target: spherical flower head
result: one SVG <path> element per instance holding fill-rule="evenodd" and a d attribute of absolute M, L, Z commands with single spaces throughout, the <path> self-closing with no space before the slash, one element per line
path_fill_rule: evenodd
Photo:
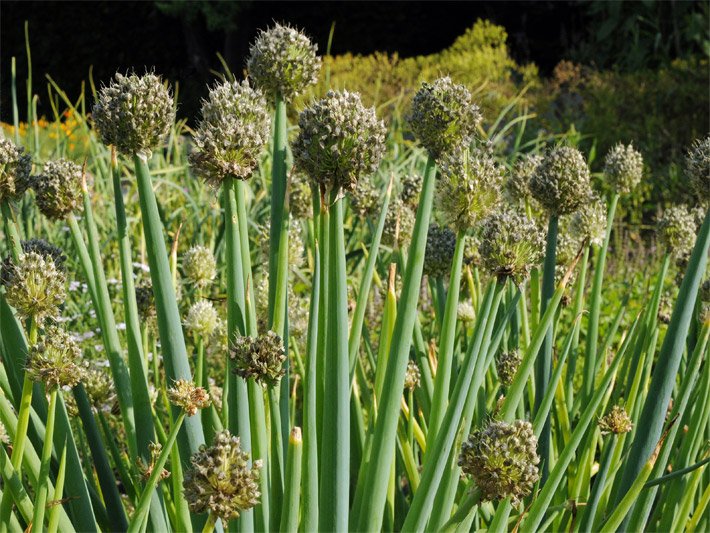
<path fill-rule="evenodd" d="M 508 352 L 504 352 L 499 355 L 496 362 L 496 368 L 500 381 L 506 387 L 511 385 L 518 369 L 522 361 L 522 358 L 517 350 L 513 350 Z"/>
<path fill-rule="evenodd" d="M 198 288 L 202 289 L 210 285 L 216 277 L 216 262 L 212 252 L 209 248 L 199 245 L 190 248 L 183 256 L 183 268 L 186 278 Z"/>
<path fill-rule="evenodd" d="M 428 230 L 423 271 L 426 275 L 434 277 L 445 277 L 450 271 L 456 245 L 456 236 L 453 231 L 445 227 L 441 227 L 436 224 L 431 224 Z"/>
<path fill-rule="evenodd" d="M 605 239 L 607 220 L 607 211 L 605 203 L 600 199 L 598 195 L 592 194 L 586 202 L 582 204 L 578 210 L 574 212 L 570 221 L 570 231 L 576 239 L 580 241 L 585 240 L 590 244 L 598 246 L 602 245 Z"/>
<path fill-rule="evenodd" d="M 609 433 L 618 434 L 630 432 L 633 428 L 633 424 L 625 409 L 618 405 L 614 405 L 610 412 L 600 419 L 598 423 L 602 435 Z"/>
<path fill-rule="evenodd" d="M 412 234 L 415 222 L 416 215 L 414 211 L 400 199 L 396 198 L 391 201 L 385 218 L 385 223 L 381 239 L 383 244 L 394 247 L 401 247 L 411 239 Z"/>
<path fill-rule="evenodd" d="M 300 114 L 299 120 L 300 132 L 293 146 L 295 162 L 312 180 L 327 191 L 335 191 L 338 195 L 354 189 L 359 179 L 372 175 L 377 169 L 384 155 L 386 129 L 383 122 L 377 119 L 374 108 L 366 108 L 362 103 L 359 94 L 346 91 L 329 91 L 324 98 L 316 102 Z"/>
<path fill-rule="evenodd" d="M 217 311 L 209 300 L 201 300 L 196 302 L 189 308 L 187 316 L 184 322 L 185 328 L 194 335 L 201 338 L 205 341 L 209 341 L 210 338 L 219 325 L 220 321 Z"/>
<path fill-rule="evenodd" d="M 437 193 L 438 203 L 446 223 L 457 228 L 472 228 L 498 204 L 503 183 L 504 171 L 487 149 L 476 149 L 470 152 L 467 146 L 460 145 L 453 150 L 442 155 L 439 161 L 441 176 Z"/>
<path fill-rule="evenodd" d="M 529 185 L 530 180 L 543 160 L 542 156 L 538 154 L 525 154 L 514 162 L 512 170 L 505 183 L 505 193 L 509 200 L 513 202 L 523 202 L 530 199 L 531 195 Z"/>
<path fill-rule="evenodd" d="M 171 403 L 185 411 L 187 416 L 194 416 L 198 410 L 206 408 L 210 405 L 210 396 L 204 388 L 196 386 L 194 382 L 182 379 L 178 379 L 168 391 L 168 398 Z"/>
<path fill-rule="evenodd" d="M 469 144 L 473 137 L 482 118 L 479 108 L 473 101 L 472 95 L 464 85 L 456 84 L 448 77 L 442 77 L 431 83 L 424 82 L 413 98 L 411 112 L 409 120 L 413 133 L 431 156 L 436 158 L 460 144 Z"/>
<path fill-rule="evenodd" d="M 285 372 L 283 365 L 286 358 L 284 346 L 281 337 L 271 330 L 266 333 L 256 337 L 240 336 L 236 337 L 230 351 L 230 356 L 235 363 L 235 372 L 245 379 L 253 378 L 264 385 L 271 386 L 276 386 Z"/>
<path fill-rule="evenodd" d="M 491 421 L 483 429 L 476 429 L 462 445 L 459 463 L 464 473 L 472 477 L 481 491 L 483 500 L 500 500 L 510 497 L 514 504 L 530 494 L 539 477 L 538 466 L 537 441 L 531 424 L 527 421 L 517 420 L 512 423 L 500 421 Z"/>
<path fill-rule="evenodd" d="M 313 201 L 311 188 L 305 175 L 298 172 L 292 172 L 290 176 L 289 199 L 289 211 L 292 216 L 297 219 L 310 219 L 313 215 Z"/>
<path fill-rule="evenodd" d="M 99 364 L 95 361 L 85 361 L 82 367 L 82 383 L 85 389 L 93 407 L 98 412 L 108 413 L 112 411 L 116 401 L 116 394 L 113 381 L 110 375 L 106 370 L 105 366 Z"/>
<path fill-rule="evenodd" d="M 479 265 L 481 261 L 479 250 L 480 248 L 480 237 L 476 233 L 471 235 L 467 235 L 464 245 L 464 255 L 463 260 L 465 265 Z"/>
<path fill-rule="evenodd" d="M 518 280 L 527 276 L 531 267 L 539 263 L 543 255 L 544 241 L 543 233 L 536 223 L 524 215 L 514 211 L 502 210 L 493 213 L 483 221 L 480 236 L 481 242 L 479 250 L 483 267 L 500 277 L 511 277 Z"/>
<path fill-rule="evenodd" d="M 136 285 L 135 290 L 138 314 L 144 322 L 156 317 L 156 312 L 154 296 L 152 288 L 152 282 L 145 280 Z"/>
<path fill-rule="evenodd" d="M 127 75 L 116 73 L 109 85 L 101 89 L 92 112 L 93 120 L 104 144 L 115 146 L 120 153 L 129 156 L 137 155 L 146 159 L 150 157 L 153 149 L 159 145 L 170 130 L 175 120 L 174 102 L 170 91 L 165 85 L 160 77 L 152 73 L 147 73 L 141 76 L 134 73 Z"/>
<path fill-rule="evenodd" d="M 475 310 L 473 306 L 470 301 L 463 301 L 458 303 L 457 310 L 457 317 L 459 321 L 466 323 L 475 320 Z"/>
<path fill-rule="evenodd" d="M 250 77 L 259 88 L 273 100 L 279 95 L 287 102 L 291 101 L 309 87 L 317 82 L 321 66 L 321 59 L 317 55 L 317 46 L 303 33 L 286 25 L 276 24 L 269 29 L 261 31 L 251 46 L 247 66 Z"/>
<path fill-rule="evenodd" d="M 215 188 L 220 186 L 227 177 L 242 179 L 249 178 L 259 163 L 259 158 L 269 137 L 270 119 L 265 100 L 261 92 L 250 87 L 247 81 L 241 82 L 225 82 L 217 85 L 210 90 L 208 98 L 202 103 L 202 117 L 194 138 L 195 149 L 188 157 L 194 172 Z"/>
<path fill-rule="evenodd" d="M 638 184 L 641 180 L 643 175 L 643 158 L 640 152 L 635 149 L 632 144 L 626 145 L 619 143 L 610 149 L 605 158 L 604 172 L 612 188 L 616 193 L 623 194 L 630 193 Z"/>
<path fill-rule="evenodd" d="M 51 324 L 44 332 L 40 341 L 35 345 L 30 347 L 27 371 L 29 377 L 34 381 L 43 382 L 48 390 L 64 387 L 73 387 L 81 381 L 83 373 L 79 361 L 81 357 L 81 351 L 69 333 Z"/>
<path fill-rule="evenodd" d="M 40 175 L 33 180 L 33 188 L 35 192 L 37 205 L 41 213 L 51 220 L 64 220 L 71 212 L 82 211 L 82 168 L 74 162 L 64 159 L 60 159 L 46 162 Z"/>
<path fill-rule="evenodd" d="M 696 140 L 688 151 L 685 161 L 685 171 L 692 188 L 702 203 L 706 204 L 710 203 L 710 136 L 702 140 Z"/>
<path fill-rule="evenodd" d="M 32 163 L 30 155 L 24 153 L 24 149 L 5 139 L 0 139 L 0 202 L 14 200 L 23 195 L 26 190 L 30 187 Z"/>
<path fill-rule="evenodd" d="M 21 246 L 22 252 L 26 254 L 32 252 L 40 255 L 47 259 L 51 259 L 54 263 L 57 269 L 62 272 L 66 271 L 65 265 L 66 257 L 61 248 L 55 246 L 43 239 L 30 239 L 21 242 Z"/>
<path fill-rule="evenodd" d="M 408 363 L 406 371 L 404 384 L 404 388 L 408 390 L 413 390 L 420 386 L 421 374 L 420 370 L 418 366 L 415 362 L 410 360 Z"/>
<path fill-rule="evenodd" d="M 259 481 L 261 461 L 254 461 L 253 465 L 249 467 L 249 454 L 241 449 L 239 437 L 233 436 L 227 429 L 215 434 L 213 444 L 208 447 L 204 445 L 190 459 L 191 466 L 186 472 L 183 484 L 184 494 L 191 512 L 196 513 L 211 512 L 226 522 L 238 518 L 241 512 L 248 510 L 258 504 L 260 498 Z"/>
<path fill-rule="evenodd" d="M 658 223 L 657 227 L 659 240 L 665 251 L 667 253 L 676 258 L 684 257 L 690 254 L 694 245 L 696 237 L 696 227 L 695 220 L 692 213 L 688 210 L 686 206 L 680 205 L 667 208 Z"/>
<path fill-rule="evenodd" d="M 351 208 L 355 214 L 362 218 L 366 218 L 375 213 L 381 198 L 381 192 L 373 185 L 371 180 L 368 179 L 358 180 L 358 182 L 349 195 L 349 203 Z"/>
<path fill-rule="evenodd" d="M 591 195 L 590 172 L 585 159 L 579 150 L 568 146 L 560 146 L 549 151 L 529 181 L 529 185 L 532 196 L 551 214 L 560 215 L 571 213 L 581 206 Z"/>
<path fill-rule="evenodd" d="M 21 318 L 32 318 L 39 323 L 43 323 L 45 319 L 57 316 L 60 307 L 66 299 L 65 277 L 64 273 L 58 269 L 54 260 L 34 252 L 21 254 L 18 262 L 8 261 L 4 262 L 0 279 L 5 288 L 5 296 L 9 304 L 15 308 Z"/>
<path fill-rule="evenodd" d="M 401 188 L 400 197 L 404 203 L 415 209 L 418 204 L 423 181 L 421 175 L 417 174 L 407 174 L 400 181 Z"/>

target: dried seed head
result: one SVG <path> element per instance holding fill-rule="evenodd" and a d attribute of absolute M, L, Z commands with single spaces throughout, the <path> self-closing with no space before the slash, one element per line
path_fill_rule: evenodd
<path fill-rule="evenodd" d="M 415 362 L 410 360 L 408 363 L 406 371 L 404 384 L 404 388 L 409 390 L 413 390 L 420 386 L 421 374 L 420 370 L 418 366 Z"/>
<path fill-rule="evenodd" d="M 505 193 L 509 200 L 513 202 L 522 202 L 531 198 L 529 186 L 530 180 L 543 160 L 543 156 L 536 154 L 525 154 L 514 163 L 511 173 L 505 183 Z"/>
<path fill-rule="evenodd" d="M 704 139 L 695 141 L 687 153 L 685 161 L 685 171 L 687 176 L 690 181 L 691 186 L 701 202 L 706 203 L 710 202 L 710 136 Z"/>
<path fill-rule="evenodd" d="M 246 379 L 253 378 L 265 386 L 276 386 L 285 372 L 283 366 L 286 356 L 282 338 L 272 331 L 267 332 L 255 338 L 246 336 L 236 336 L 230 351 L 230 356 L 235 362 L 235 372 Z"/>
<path fill-rule="evenodd" d="M 479 108 L 473 101 L 472 95 L 465 86 L 453 83 L 449 77 L 442 77 L 431 83 L 424 82 L 413 98 L 411 113 L 408 119 L 413 132 L 424 148 L 435 158 L 461 144 L 467 145 L 471 141 L 482 118 Z"/>
<path fill-rule="evenodd" d="M 610 433 L 619 434 L 630 432 L 633 428 L 633 424 L 625 409 L 618 405 L 614 405 L 609 413 L 600 419 L 598 423 L 602 435 Z"/>
<path fill-rule="evenodd" d="M 550 213 L 560 215 L 571 213 L 581 206 L 591 195 L 590 172 L 584 157 L 577 149 L 567 146 L 560 146 L 549 151 L 529 181 L 529 186 L 532 196 Z"/>
<path fill-rule="evenodd" d="M 186 472 L 183 484 L 184 494 L 191 512 L 197 513 L 212 512 L 225 522 L 239 517 L 240 512 L 246 511 L 258 504 L 260 499 L 259 480 L 261 461 L 255 461 L 250 468 L 249 461 L 249 454 L 241 449 L 239 437 L 232 436 L 228 429 L 215 434 L 213 444 L 209 447 L 203 445 L 191 458 L 191 467 Z"/>
<path fill-rule="evenodd" d="M 16 145 L 10 141 L 5 139 L 0 139 L 0 202 L 15 200 L 22 196 L 31 184 L 31 173 L 32 165 L 31 156 L 25 153 L 23 148 Z"/>
<path fill-rule="evenodd" d="M 582 204 L 578 210 L 574 212 L 570 221 L 570 231 L 578 241 L 586 240 L 591 244 L 599 246 L 603 244 L 606 232 L 607 216 L 606 204 L 594 193 L 589 199 Z"/>
<path fill-rule="evenodd" d="M 293 145 L 294 157 L 297 165 L 317 184 L 327 190 L 332 190 L 340 194 L 354 189 L 359 179 L 372 175 L 377 169 L 385 151 L 385 141 L 386 129 L 383 122 L 377 119 L 374 108 L 363 107 L 359 94 L 346 91 L 329 91 L 324 98 L 316 102 L 301 113 L 299 119 L 300 133 Z"/>
<path fill-rule="evenodd" d="M 459 302 L 457 309 L 457 317 L 459 321 L 466 323 L 475 320 L 475 311 L 472 304 L 468 301 Z"/>
<path fill-rule="evenodd" d="M 148 280 L 143 280 L 135 286 L 136 299 L 138 312 L 140 317 L 143 322 L 150 322 L 156 315 L 156 311 L 153 291 L 152 288 L 152 283 Z"/>
<path fill-rule="evenodd" d="M 101 89 L 92 112 L 92 117 L 104 144 L 115 146 L 120 153 L 129 156 L 138 155 L 143 158 L 149 158 L 153 149 L 159 145 L 168 133 L 175 120 L 174 102 L 170 91 L 165 85 L 160 77 L 152 73 L 147 73 L 141 76 L 134 73 L 127 75 L 116 73 L 109 85 Z"/>
<path fill-rule="evenodd" d="M 187 416 L 194 416 L 198 410 L 206 408 L 210 405 L 210 396 L 204 388 L 196 386 L 194 382 L 186 380 L 178 379 L 168 391 L 168 398 L 171 403 L 185 411 Z"/>
<path fill-rule="evenodd" d="M 472 228 L 492 211 L 499 202 L 504 176 L 504 169 L 493 157 L 489 150 L 477 149 L 470 151 L 466 146 L 460 145 L 453 150 L 442 155 L 439 161 L 441 176 L 437 193 L 438 202 L 447 225 L 458 228 Z"/>
<path fill-rule="evenodd" d="M 499 355 L 496 362 L 496 367 L 499 379 L 504 386 L 510 386 L 522 361 L 522 358 L 517 350 L 513 350 L 508 352 L 504 352 Z"/>
<path fill-rule="evenodd" d="M 423 270 L 426 275 L 434 277 L 445 277 L 450 271 L 456 245 L 456 236 L 453 231 L 445 227 L 441 227 L 434 223 L 429 226 L 427 237 Z"/>
<path fill-rule="evenodd" d="M 539 478 L 538 466 L 537 441 L 531 424 L 527 421 L 517 420 L 512 423 L 491 420 L 485 428 L 475 430 L 462 445 L 459 463 L 464 473 L 472 477 L 481 491 L 483 500 L 500 500 L 509 497 L 515 504 L 530 493 Z"/>
<path fill-rule="evenodd" d="M 82 167 L 66 159 L 60 159 L 46 162 L 41 174 L 33 179 L 32 186 L 36 194 L 37 205 L 42 214 L 51 220 L 59 220 L 64 219 L 73 212 L 82 211 Z"/>
<path fill-rule="evenodd" d="M 273 100 L 279 95 L 287 102 L 291 101 L 302 93 L 306 89 L 317 82 L 321 66 L 321 59 L 317 55 L 317 46 L 303 33 L 287 25 L 276 24 L 272 27 L 261 31 L 250 48 L 250 55 L 247 62 L 247 68 L 250 77 L 259 88 Z"/>
<path fill-rule="evenodd" d="M 41 341 L 30 347 L 27 372 L 32 381 L 43 382 L 48 390 L 63 387 L 73 387 L 82 380 L 83 374 L 82 367 L 78 365 L 81 357 L 81 351 L 71 336 L 63 330 L 51 324 L 43 333 Z"/>
<path fill-rule="evenodd" d="M 400 182 L 401 188 L 400 197 L 404 203 L 414 209 L 418 205 L 422 184 L 422 177 L 418 174 L 408 174 L 401 178 Z"/>
<path fill-rule="evenodd" d="M 696 236 L 696 225 L 693 215 L 686 206 L 679 205 L 667 208 L 658 222 L 657 227 L 659 241 L 664 248 L 666 253 L 670 253 L 675 258 L 683 257 L 690 254 L 694 245 Z"/>
<path fill-rule="evenodd" d="M 369 179 L 360 180 L 349 195 L 349 203 L 351 208 L 355 214 L 362 218 L 367 218 L 377 211 L 381 196 L 381 191 L 377 189 Z"/>
<path fill-rule="evenodd" d="M 207 343 L 211 336 L 219 325 L 220 321 L 217 311 L 209 300 L 201 300 L 196 302 L 189 308 L 187 316 L 184 322 L 185 328 L 194 335 L 201 338 Z"/>
<path fill-rule="evenodd" d="M 416 217 L 415 212 L 400 199 L 396 198 L 391 201 L 385 218 L 385 223 L 381 239 L 384 245 L 394 247 L 401 247 L 411 239 Z"/>
<path fill-rule="evenodd" d="M 46 257 L 35 252 L 21 254 L 18 262 L 4 261 L 0 281 L 5 288 L 5 295 L 8 303 L 15 308 L 20 316 L 24 318 L 32 318 L 40 324 L 46 319 L 56 317 L 60 307 L 66 299 L 65 275 L 56 265 L 55 261 L 50 257 Z"/>
<path fill-rule="evenodd" d="M 209 248 L 199 245 L 190 248 L 183 256 L 183 268 L 186 278 L 198 288 L 204 288 L 212 283 L 216 276 L 216 262 L 212 252 Z"/>
<path fill-rule="evenodd" d="M 630 193 L 638 184 L 641 180 L 643 175 L 643 158 L 640 152 L 635 149 L 632 144 L 626 145 L 619 143 L 610 149 L 605 158 L 604 172 L 608 180 L 614 191 L 620 194 Z"/>
<path fill-rule="evenodd" d="M 302 173 L 292 171 L 290 175 L 289 202 L 289 211 L 292 216 L 297 219 L 310 219 L 313 215 L 313 203 L 312 192 L 306 176 Z"/>
<path fill-rule="evenodd" d="M 508 210 L 502 210 L 493 213 L 483 221 L 480 238 L 481 244 L 479 249 L 483 267 L 499 276 L 512 277 L 517 280 L 526 277 L 531 267 L 537 264 L 542 258 L 544 243 L 543 233 L 536 223 L 522 214 Z"/>
<path fill-rule="evenodd" d="M 189 156 L 190 163 L 195 173 L 201 177 L 210 185 L 217 189 L 227 177 L 242 179 L 248 179 L 258 164 L 260 156 L 269 136 L 270 119 L 265 100 L 261 92 L 250 87 L 247 81 L 240 82 L 226 82 L 216 85 L 210 90 L 208 98 L 203 103 L 201 111 L 202 117 L 194 139 L 195 149 Z"/>

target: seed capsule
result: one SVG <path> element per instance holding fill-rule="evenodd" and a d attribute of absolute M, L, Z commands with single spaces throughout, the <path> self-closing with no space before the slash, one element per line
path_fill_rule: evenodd
<path fill-rule="evenodd" d="M 43 333 L 41 341 L 30 348 L 27 371 L 29 377 L 34 381 L 43 382 L 48 390 L 63 387 L 73 387 L 81 381 L 84 372 L 78 363 L 81 356 L 81 351 L 70 335 L 56 326 L 50 325 Z"/>
<path fill-rule="evenodd" d="M 529 185 L 530 180 L 543 160 L 543 157 L 537 154 L 525 154 L 516 161 L 508 178 L 505 184 L 505 193 L 509 200 L 513 202 L 523 202 L 530 199 L 531 195 Z"/>
<path fill-rule="evenodd" d="M 196 386 L 193 382 L 187 380 L 179 379 L 174 384 L 168 391 L 168 400 L 174 405 L 184 410 L 187 416 L 194 416 L 198 410 L 206 408 L 210 405 L 210 398 L 207 392 L 204 388 Z"/>
<path fill-rule="evenodd" d="M 517 350 L 510 351 L 501 353 L 497 359 L 496 364 L 496 369 L 501 383 L 506 387 L 511 385 L 518 369 L 522 361 L 522 358 Z"/>
<path fill-rule="evenodd" d="M 230 351 L 230 356 L 235 363 L 235 372 L 245 379 L 252 378 L 267 386 L 276 386 L 285 372 L 283 365 L 286 358 L 283 342 L 279 336 L 273 331 L 268 332 L 255 338 L 246 336 L 236 336 Z"/>
<path fill-rule="evenodd" d="M 550 150 L 537 168 L 529 182 L 531 194 L 549 213 L 559 215 L 571 213 L 580 207 L 591 195 L 590 176 L 589 169 L 583 155 L 577 149 L 567 146 L 561 146 Z"/>
<path fill-rule="evenodd" d="M 456 244 L 456 236 L 453 231 L 445 227 L 441 227 L 436 224 L 431 224 L 428 230 L 423 271 L 426 275 L 434 277 L 441 277 L 445 276 L 450 272 Z"/>
<path fill-rule="evenodd" d="M 35 177 L 32 185 L 36 195 L 36 203 L 41 213 L 51 220 L 64 220 L 69 214 L 82 210 L 82 170 L 80 166 L 66 159 L 60 159 L 46 162 L 40 175 Z"/>
<path fill-rule="evenodd" d="M 24 194 L 31 184 L 31 173 L 32 165 L 31 156 L 25 153 L 23 148 L 16 145 L 10 141 L 5 139 L 0 139 L 0 202 L 16 200 Z"/>
<path fill-rule="evenodd" d="M 659 241 L 667 253 L 676 258 L 684 257 L 690 254 L 696 239 L 696 227 L 695 220 L 692 213 L 688 210 L 686 206 L 670 206 L 663 214 L 657 225 Z"/>
<path fill-rule="evenodd" d="M 625 145 L 619 143 L 610 149 L 605 158 L 604 172 L 611 186 L 617 193 L 622 194 L 631 192 L 638 184 L 641 180 L 643 175 L 643 157 L 631 144 Z"/>
<path fill-rule="evenodd" d="M 606 434 L 610 433 L 619 434 L 630 432 L 633 428 L 633 424 L 625 409 L 618 405 L 614 405 L 609 413 L 599 420 L 598 424 L 602 434 Z"/>

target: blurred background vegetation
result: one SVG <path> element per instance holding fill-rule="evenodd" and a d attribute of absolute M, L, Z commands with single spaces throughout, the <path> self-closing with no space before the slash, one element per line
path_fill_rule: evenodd
<path fill-rule="evenodd" d="M 647 211 L 666 201 L 685 201 L 686 188 L 675 164 L 689 142 L 710 132 L 709 60 L 710 54 L 710 3 L 706 1 L 626 1 L 586 1 L 489 2 L 196 2 L 174 1 L 142 2 L 3 2 L 0 6 L 0 120 L 10 123 L 10 57 L 17 57 L 17 80 L 27 79 L 25 20 L 28 24 L 38 116 L 52 116 L 48 93 L 39 89 L 47 73 L 71 98 L 90 88 L 82 83 L 102 84 L 117 70 L 153 68 L 178 86 L 179 115 L 192 124 L 207 86 L 223 68 L 220 57 L 234 72 L 242 72 L 249 45 L 257 32 L 275 20 L 288 22 L 304 29 L 327 55 L 321 83 L 305 99 L 324 92 L 327 86 L 356 90 L 396 127 L 402 120 L 412 94 L 420 82 L 446 73 L 474 90 L 491 122 L 509 107 L 513 114 L 526 117 L 525 135 L 530 138 L 562 133 L 588 152 L 594 169 L 598 169 L 602 155 L 615 141 L 634 142 L 646 156 L 650 178 L 644 196 Z"/>

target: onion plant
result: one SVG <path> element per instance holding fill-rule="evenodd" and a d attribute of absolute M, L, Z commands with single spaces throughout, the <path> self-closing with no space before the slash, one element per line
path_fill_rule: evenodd
<path fill-rule="evenodd" d="M 154 72 L 118 74 L 104 86 L 73 101 L 50 80 L 49 93 L 60 123 L 60 102 L 76 116 L 86 152 L 80 162 L 67 159 L 67 146 L 31 131 L 0 142 L 0 531 L 58 531 L 520 531 L 710 530 L 708 478 L 710 287 L 706 272 L 710 242 L 710 141 L 691 145 L 682 166 L 694 204 L 665 206 L 643 252 L 631 243 L 621 216 L 647 170 L 632 144 L 615 145 L 600 165 L 571 138 L 532 137 L 518 97 L 497 117 L 483 116 L 476 91 L 444 76 L 416 87 L 408 115 L 386 125 L 360 95 L 343 88 L 319 92 L 320 60 L 315 43 L 297 29 L 278 24 L 259 33 L 250 50 L 244 81 L 227 71 L 208 88 L 195 128 L 176 118 L 178 92 Z"/>

